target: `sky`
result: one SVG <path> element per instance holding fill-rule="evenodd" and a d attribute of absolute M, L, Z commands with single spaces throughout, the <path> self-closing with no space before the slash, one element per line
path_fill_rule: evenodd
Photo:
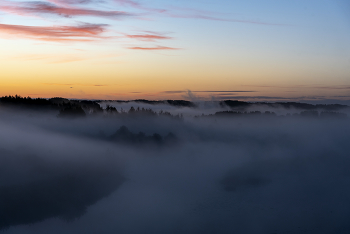
<path fill-rule="evenodd" d="M 330 101 L 337 102 L 350 100 L 350 3 L 346 0 L 250 0 L 246 1 L 230 0 L 53 0 L 32 1 L 0 0 L 0 96 L 17 94 L 22 96 L 41 97 L 61 97 L 79 99 L 97 99 L 116 100 L 139 99 L 185 99 L 216 100 L 229 99 L 255 101 L 271 101 L 292 100 L 322 102 Z"/>

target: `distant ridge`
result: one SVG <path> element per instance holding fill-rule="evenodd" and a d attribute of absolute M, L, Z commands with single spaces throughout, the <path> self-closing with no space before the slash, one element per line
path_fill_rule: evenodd
<path fill-rule="evenodd" d="M 99 112 L 103 111 L 99 103 L 104 102 L 129 103 L 139 103 L 153 105 L 160 105 L 160 104 L 178 107 L 198 108 L 199 102 L 193 102 L 185 100 L 148 100 L 144 99 L 128 100 L 76 100 L 57 97 L 47 99 L 43 98 L 39 98 L 23 97 L 16 95 L 14 96 L 4 96 L 0 98 L 0 104 L 14 106 L 18 106 L 28 108 L 46 108 L 48 107 L 54 109 L 70 108 L 73 106 L 76 108 L 80 107 L 86 111 L 93 112 Z M 340 111 L 350 107 L 346 105 L 336 104 L 313 104 L 297 102 L 248 102 L 236 100 L 225 100 L 223 101 L 204 101 L 204 104 L 213 103 L 223 108 L 229 108 L 238 111 L 244 111 L 249 108 L 254 107 L 259 107 L 280 108 L 314 111 Z"/>
<path fill-rule="evenodd" d="M 244 109 L 255 106 L 266 106 L 272 108 L 282 108 L 289 109 L 310 110 L 319 110 L 334 111 L 338 111 L 350 107 L 346 105 L 336 104 L 317 104 L 315 105 L 306 103 L 294 102 L 277 102 L 273 103 L 265 102 L 247 102 L 235 100 L 226 100 L 224 101 L 220 101 L 220 104 L 222 107 L 227 106 L 234 109 Z"/>

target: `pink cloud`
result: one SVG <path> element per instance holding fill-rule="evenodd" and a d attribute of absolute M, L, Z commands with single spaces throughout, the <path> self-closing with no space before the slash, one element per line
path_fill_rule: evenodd
<path fill-rule="evenodd" d="M 0 24 L 0 33 L 25 37 L 32 39 L 48 41 L 56 41 L 60 42 L 69 41 L 91 41 L 103 38 L 101 35 L 105 30 L 105 25 L 90 24 L 86 24 L 78 26 L 28 26 L 20 25 Z"/>
<path fill-rule="evenodd" d="M 85 3 L 99 2 L 96 0 L 46 0 L 49 2 L 17 2 L 15 3 L 10 1 L 2 0 L 0 4 L 0 10 L 14 14 L 23 15 L 33 15 L 48 14 L 66 17 L 85 16 L 91 16 L 113 18 L 118 19 L 125 17 L 135 16 L 137 15 L 121 11 L 110 11 L 94 10 L 70 6 Z M 182 18 L 199 19 L 230 22 L 254 24 L 282 26 L 284 24 L 278 24 L 259 21 L 234 19 L 228 17 L 221 13 L 210 12 L 187 8 L 171 7 L 168 9 L 160 9 L 148 7 L 145 6 L 136 1 L 130 0 L 113 0 L 120 5 L 142 10 L 151 13 L 155 13 L 174 18 Z"/>

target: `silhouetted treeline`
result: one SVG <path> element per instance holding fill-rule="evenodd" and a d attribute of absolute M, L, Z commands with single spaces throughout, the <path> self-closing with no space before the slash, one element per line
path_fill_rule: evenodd
<path fill-rule="evenodd" d="M 173 115 L 169 112 L 165 111 L 162 110 L 158 112 L 154 111 L 150 108 L 142 108 L 138 107 L 136 108 L 132 107 L 128 110 L 125 110 L 121 108 L 119 112 L 115 107 L 113 107 L 109 105 L 108 104 L 104 110 L 104 113 L 108 116 L 122 116 L 135 117 L 139 116 L 140 117 L 151 116 L 155 117 L 159 116 L 163 116 L 170 117 L 176 119 L 183 119 L 183 115 L 181 114 Z"/>
<path fill-rule="evenodd" d="M 57 116 L 61 118 L 75 118 L 84 117 L 90 115 L 103 114 L 109 116 L 126 116 L 130 117 L 137 116 L 166 116 L 171 117 L 177 119 L 181 119 L 183 118 L 182 114 L 173 115 L 169 112 L 164 111 L 156 112 L 149 108 L 136 108 L 132 107 L 128 110 L 124 110 L 122 109 L 118 111 L 116 108 L 108 105 L 104 110 L 97 101 L 83 100 L 71 100 L 63 98 L 58 97 L 47 99 L 42 98 L 38 98 L 22 97 L 18 95 L 14 96 L 5 96 L 0 99 L 0 103 L 5 106 L 18 107 L 22 108 L 43 110 L 47 109 L 54 110 L 58 110 L 59 112 Z M 175 105 L 191 105 L 190 102 L 179 100 L 177 101 L 170 101 Z M 150 103 L 159 101 L 138 100 L 139 102 Z"/>
<path fill-rule="evenodd" d="M 79 105 L 69 104 L 65 106 L 59 111 L 58 117 L 63 118 L 68 118 L 85 117 L 86 115 L 86 114 L 82 107 Z"/>
<path fill-rule="evenodd" d="M 194 103 L 189 101 L 183 100 L 162 100 L 158 101 L 141 99 L 135 99 L 137 100 L 123 101 L 119 100 L 115 101 L 111 100 L 111 102 L 124 103 L 128 103 L 132 102 L 148 104 L 152 105 L 163 104 L 179 107 L 189 107 L 193 108 L 198 106 Z"/>
<path fill-rule="evenodd" d="M 14 95 L 16 96 L 6 96 L 2 97 L 0 101 L 1 101 L 2 104 L 21 105 L 26 106 L 49 106 L 53 104 L 48 100 L 43 98 L 37 98 L 33 99 L 30 97 L 22 97 L 18 95 Z"/>
<path fill-rule="evenodd" d="M 316 105 L 304 103 L 292 102 L 278 102 L 274 103 L 262 102 L 246 102 L 234 100 L 226 100 L 220 102 L 220 106 L 224 107 L 227 106 L 233 109 L 245 109 L 250 107 L 254 107 L 261 106 L 273 108 L 297 109 L 304 110 L 315 110 L 334 111 L 339 111 L 348 107 L 347 105 L 333 104 L 316 104 Z"/>
<path fill-rule="evenodd" d="M 97 102 L 93 101 L 85 101 L 71 100 L 63 98 L 57 97 L 48 99 L 40 98 L 22 97 L 18 95 L 13 96 L 5 96 L 0 99 L 0 103 L 5 106 L 16 107 L 28 109 L 41 110 L 58 110 L 59 112 L 58 117 L 63 117 L 63 118 L 67 117 L 71 118 L 78 117 L 82 117 L 86 115 L 87 112 L 89 114 L 94 113 L 103 112 L 103 110 Z"/>

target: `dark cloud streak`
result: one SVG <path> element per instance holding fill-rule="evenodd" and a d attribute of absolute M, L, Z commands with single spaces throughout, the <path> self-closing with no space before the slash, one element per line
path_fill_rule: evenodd
<path fill-rule="evenodd" d="M 179 48 L 168 47 L 162 46 L 158 46 L 154 47 L 130 47 L 127 49 L 138 50 L 152 51 L 163 50 L 179 50 Z"/>
<path fill-rule="evenodd" d="M 36 15 L 47 14 L 65 17 L 86 16 L 106 17 L 109 18 L 119 19 L 123 17 L 127 17 L 134 16 L 133 14 L 121 11 L 104 11 L 88 9 L 74 7 L 63 7 L 55 5 L 50 3 L 42 2 L 23 2 L 25 3 L 16 4 L 10 3 L 12 4 L 4 4 L 0 5 L 0 9 L 9 13 L 21 15 Z"/>
<path fill-rule="evenodd" d="M 160 35 L 144 34 L 137 34 L 133 35 L 129 34 L 124 35 L 128 38 L 140 40 L 147 41 L 165 40 L 172 39 L 172 37 L 164 36 Z"/>

